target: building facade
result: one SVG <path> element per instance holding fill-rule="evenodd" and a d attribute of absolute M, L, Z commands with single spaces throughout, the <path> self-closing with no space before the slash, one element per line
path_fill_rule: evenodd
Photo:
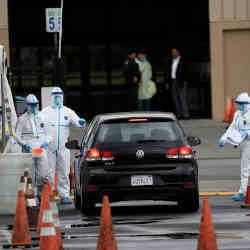
<path fill-rule="evenodd" d="M 92 109 L 96 112 L 102 112 L 110 109 L 110 105 L 104 100 L 113 98 L 115 104 L 111 111 L 122 110 L 120 95 L 122 88 L 123 78 L 119 63 L 123 58 L 122 46 L 134 43 L 140 43 L 151 50 L 154 78 L 158 84 L 161 95 L 160 99 L 164 98 L 162 87 L 164 68 L 164 60 L 162 56 L 175 45 L 184 47 L 184 55 L 190 62 L 191 74 L 189 89 L 189 97 L 190 107 L 194 114 L 199 113 L 200 118 L 204 112 L 206 117 L 210 117 L 217 120 L 223 120 L 228 99 L 236 96 L 243 91 L 250 92 L 250 83 L 248 85 L 250 60 L 250 0 L 214 0 L 193 2 L 181 1 L 174 3 L 165 3 L 164 7 L 154 5 L 153 1 L 147 0 L 141 11 L 141 4 L 135 2 L 131 5 L 125 3 L 130 1 L 121 1 L 122 7 L 112 6 L 100 6 L 99 2 L 95 0 L 83 7 L 76 7 L 67 13 L 70 6 L 65 6 L 65 14 L 69 20 L 74 14 L 82 22 L 80 26 L 73 26 L 65 21 L 64 38 L 63 43 L 65 56 L 68 52 L 69 80 L 71 93 L 81 93 L 93 107 L 98 104 L 103 110 Z M 50 57 L 47 57 L 53 49 L 53 37 L 45 33 L 45 17 L 35 18 L 44 12 L 45 7 L 56 7 L 47 5 L 45 1 L 36 8 L 23 3 L 21 5 L 12 0 L 0 0 L 0 42 L 6 47 L 10 66 L 23 65 L 21 69 L 16 70 L 20 73 L 13 81 L 22 89 L 26 80 L 25 72 L 31 76 L 29 64 L 40 70 L 44 65 L 49 66 Z M 28 29 L 28 20 L 24 20 L 28 14 L 27 8 L 31 8 L 30 13 L 36 27 L 36 31 Z M 134 27 L 131 19 L 126 19 L 131 13 L 131 9 L 137 20 L 144 12 L 143 17 L 139 23 L 144 25 Z M 37 87 L 41 87 L 43 82 L 50 81 L 40 73 L 35 76 L 38 81 Z M 18 26 L 22 19 L 22 13 L 25 26 Z M 78 72 L 72 72 L 71 68 L 77 69 Z M 72 101 L 78 98 L 68 98 Z M 31 35 L 31 39 L 24 38 Z M 39 7 L 41 12 L 36 12 Z M 127 13 L 120 10 L 126 9 Z M 160 13 L 156 19 L 156 13 Z M 164 106 L 161 102 L 160 107 Z M 128 24 L 125 20 L 129 20 Z"/>
<path fill-rule="evenodd" d="M 211 65 L 211 85 L 212 107 L 212 115 L 213 119 L 219 120 L 223 119 L 228 98 L 234 98 L 241 92 L 246 91 L 250 94 L 250 11 L 250 0 L 209 0 L 209 7 L 210 29 L 210 45 L 211 55 L 210 59 Z"/>

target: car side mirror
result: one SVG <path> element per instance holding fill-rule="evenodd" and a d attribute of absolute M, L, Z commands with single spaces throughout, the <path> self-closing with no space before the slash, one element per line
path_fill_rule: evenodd
<path fill-rule="evenodd" d="M 188 136 L 187 139 L 188 143 L 192 146 L 196 146 L 202 143 L 201 142 L 201 141 L 199 137 L 193 136 Z"/>
<path fill-rule="evenodd" d="M 72 141 L 67 141 L 69 142 L 65 143 L 65 147 L 69 149 L 73 149 L 78 150 L 80 149 L 80 147 L 78 143 L 78 140 L 70 140 Z"/>

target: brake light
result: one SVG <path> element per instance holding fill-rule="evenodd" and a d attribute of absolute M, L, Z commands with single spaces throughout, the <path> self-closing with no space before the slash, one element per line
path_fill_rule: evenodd
<path fill-rule="evenodd" d="M 102 159 L 103 161 L 108 160 L 113 160 L 114 159 L 113 154 L 111 151 L 103 150 L 101 153 Z"/>
<path fill-rule="evenodd" d="M 90 158 L 99 159 L 101 156 L 101 154 L 99 150 L 94 148 L 92 149 L 88 152 L 87 157 Z"/>
<path fill-rule="evenodd" d="M 166 154 L 166 158 L 171 159 L 189 159 L 193 158 L 193 154 L 192 149 L 188 146 L 181 146 L 183 147 L 176 148 L 172 148 L 168 150 Z"/>
<path fill-rule="evenodd" d="M 182 146 L 184 147 L 180 147 L 179 154 L 180 157 L 184 158 L 188 158 L 188 159 L 193 157 L 193 153 L 191 148 L 188 146 Z"/>
<path fill-rule="evenodd" d="M 111 151 L 105 150 L 101 150 L 94 148 L 92 150 L 91 148 L 87 154 L 86 160 L 89 161 L 101 160 L 105 161 L 108 160 L 112 160 L 114 159 L 113 154 Z"/>
<path fill-rule="evenodd" d="M 146 122 L 149 120 L 146 118 L 132 118 L 127 120 L 130 122 Z"/>
<path fill-rule="evenodd" d="M 177 148 L 172 148 L 171 150 L 170 148 L 166 154 L 166 157 L 170 159 L 178 159 L 179 155 L 179 149 Z"/>

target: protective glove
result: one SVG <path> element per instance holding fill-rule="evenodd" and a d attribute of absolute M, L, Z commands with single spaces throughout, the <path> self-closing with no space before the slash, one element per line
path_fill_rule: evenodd
<path fill-rule="evenodd" d="M 25 144 L 24 147 L 26 151 L 30 152 L 30 151 L 32 148 L 29 144 Z"/>
<path fill-rule="evenodd" d="M 48 142 L 44 142 L 40 147 L 42 148 L 46 148 L 48 146 Z"/>
<path fill-rule="evenodd" d="M 243 132 L 242 135 L 243 138 L 246 139 L 248 138 L 248 133 L 247 132 Z"/>
<path fill-rule="evenodd" d="M 86 119 L 81 118 L 79 119 L 79 123 L 82 127 L 86 121 L 84 120 Z"/>
<path fill-rule="evenodd" d="M 218 144 L 219 147 L 224 147 L 224 144 L 221 139 L 220 141 L 219 139 Z"/>

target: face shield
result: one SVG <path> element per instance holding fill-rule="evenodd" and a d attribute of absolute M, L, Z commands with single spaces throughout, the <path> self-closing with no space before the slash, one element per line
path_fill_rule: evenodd
<path fill-rule="evenodd" d="M 242 111 L 244 111 L 244 104 L 236 103 L 237 107 L 237 110 Z"/>
<path fill-rule="evenodd" d="M 36 104 L 27 104 L 27 108 L 29 113 L 36 114 L 38 113 L 38 105 Z"/>
<path fill-rule="evenodd" d="M 53 95 L 53 104 L 57 106 L 62 106 L 63 104 L 63 95 Z"/>

